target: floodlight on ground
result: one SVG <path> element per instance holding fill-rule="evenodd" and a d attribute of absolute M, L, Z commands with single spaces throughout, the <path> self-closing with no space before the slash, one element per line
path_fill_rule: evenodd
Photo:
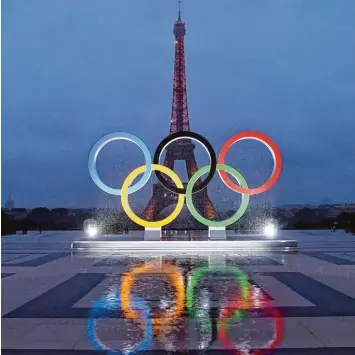
<path fill-rule="evenodd" d="M 275 221 L 271 220 L 269 221 L 267 221 L 264 226 L 264 234 L 269 238 L 271 238 L 276 237 L 278 230 L 277 222 L 276 224 Z"/>
<path fill-rule="evenodd" d="M 97 227 L 91 226 L 90 226 L 87 231 L 87 235 L 90 237 L 93 237 L 97 235 L 98 233 L 98 231 Z"/>
<path fill-rule="evenodd" d="M 94 237 L 98 234 L 99 230 L 97 224 L 97 222 L 93 219 L 89 219 L 84 221 L 84 225 L 83 226 L 84 232 L 88 237 L 92 238 Z"/>

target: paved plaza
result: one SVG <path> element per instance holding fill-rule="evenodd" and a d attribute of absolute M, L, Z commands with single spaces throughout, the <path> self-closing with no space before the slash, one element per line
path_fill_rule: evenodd
<path fill-rule="evenodd" d="M 131 354 L 136 351 L 161 354 L 168 352 L 231 354 L 267 354 L 266 349 L 275 347 L 271 354 L 355 354 L 355 236 L 341 231 L 281 231 L 281 237 L 299 240 L 299 253 L 269 252 L 214 254 L 120 254 L 116 252 L 101 254 L 71 253 L 70 246 L 72 241 L 83 237 L 81 232 L 48 232 L 2 237 L 2 354 L 85 355 L 103 353 Z M 130 232 L 128 237 L 137 240 L 141 238 L 140 232 Z"/>

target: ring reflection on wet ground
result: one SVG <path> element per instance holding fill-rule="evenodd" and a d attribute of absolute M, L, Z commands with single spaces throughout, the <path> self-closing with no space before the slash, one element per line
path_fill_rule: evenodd
<path fill-rule="evenodd" d="M 124 253 L 117 251 L 106 253 L 69 253 L 72 241 L 81 237 L 81 233 L 49 231 L 33 236 L 11 236 L 2 239 L 2 354 L 7 355 L 91 355 L 108 352 L 129 354 L 136 352 L 162 355 L 169 351 L 191 354 L 198 352 L 210 354 L 264 354 L 269 347 L 274 355 L 355 355 L 355 271 L 354 266 L 355 238 L 342 231 L 293 231 L 292 236 L 299 241 L 300 249 L 298 253 L 272 252 L 254 252 L 204 253 L 171 251 L 168 255 L 164 253 Z M 138 235 L 130 232 L 133 239 Z"/>
<path fill-rule="evenodd" d="M 272 298 L 251 281 L 246 273 L 234 266 L 226 266 L 225 258 L 221 257 L 214 262 L 201 257 L 181 258 L 172 258 L 166 257 L 156 261 L 148 259 L 135 263 L 135 258 L 126 259 L 125 268 L 116 283 L 109 285 L 109 290 L 92 304 L 88 322 L 88 335 L 93 346 L 98 350 L 106 350 L 113 353 L 131 354 L 135 352 L 153 349 L 172 351 L 187 350 L 193 348 L 201 351 L 216 348 L 225 349 L 237 354 L 250 354 L 249 349 L 260 349 L 252 354 L 261 354 L 278 346 L 282 340 L 283 324 L 281 312 L 274 307 Z M 113 322 L 116 316 L 121 319 L 116 324 L 116 340 L 111 328 L 112 338 L 105 334 L 105 322 Z M 111 312 L 115 312 L 114 316 L 106 317 Z M 104 340 L 100 338 L 99 334 L 103 335 Z"/>

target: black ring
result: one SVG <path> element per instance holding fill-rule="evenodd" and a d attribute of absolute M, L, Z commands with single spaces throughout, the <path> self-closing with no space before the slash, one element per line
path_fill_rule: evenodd
<path fill-rule="evenodd" d="M 160 164 L 160 158 L 163 151 L 169 143 L 178 139 L 188 138 L 192 138 L 200 143 L 205 147 L 208 152 L 210 156 L 210 162 L 211 168 L 205 180 L 200 184 L 196 184 L 193 188 L 192 193 L 196 193 L 204 189 L 209 183 L 212 179 L 216 171 L 217 165 L 217 161 L 215 152 L 212 146 L 207 139 L 200 135 L 196 133 L 188 131 L 181 131 L 172 134 L 163 139 L 156 149 L 153 160 L 153 164 Z M 172 192 L 178 194 L 186 194 L 186 188 L 179 188 L 171 184 L 165 180 L 160 171 L 154 170 L 158 180 L 163 186 Z"/>

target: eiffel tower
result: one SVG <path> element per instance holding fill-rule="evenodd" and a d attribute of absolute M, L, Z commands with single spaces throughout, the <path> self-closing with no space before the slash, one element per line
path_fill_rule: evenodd
<path fill-rule="evenodd" d="M 181 10 L 179 4 L 179 10 L 178 19 L 175 23 L 173 32 L 175 36 L 175 55 L 174 74 L 173 93 L 172 110 L 170 126 L 170 134 L 181 131 L 190 131 L 187 100 L 184 45 L 184 38 L 186 31 L 185 24 L 181 18 Z M 170 144 L 166 149 L 167 151 L 163 165 L 173 170 L 175 161 L 180 160 L 185 161 L 188 179 L 190 179 L 198 169 L 194 153 L 195 146 L 190 139 L 181 139 Z M 159 183 L 153 185 L 153 193 L 151 198 L 143 213 L 142 218 L 151 221 L 158 220 L 159 213 L 165 208 L 177 202 L 177 195 L 171 192 Z M 216 211 L 207 193 L 207 187 L 199 192 L 193 194 L 193 199 L 196 209 L 206 218 L 213 220 L 216 218 Z M 195 183 L 197 184 L 201 183 L 201 178 Z M 188 183 L 184 183 L 185 188 Z"/>

